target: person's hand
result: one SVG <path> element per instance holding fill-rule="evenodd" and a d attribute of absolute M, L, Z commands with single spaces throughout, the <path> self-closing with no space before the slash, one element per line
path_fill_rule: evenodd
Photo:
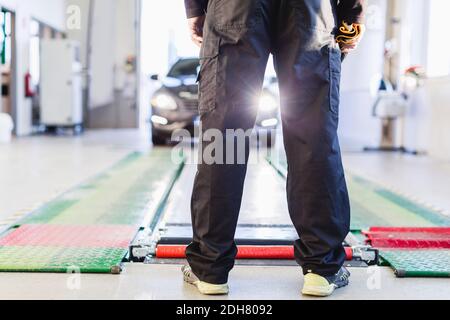
<path fill-rule="evenodd" d="M 364 35 L 366 27 L 362 24 L 354 25 L 350 26 L 346 26 L 347 30 L 345 30 L 345 27 L 342 27 L 340 33 L 337 38 L 340 48 L 343 54 L 348 54 L 356 49 L 361 41 Z"/>
<path fill-rule="evenodd" d="M 189 33 L 190 31 L 191 38 L 195 45 L 199 46 L 200 48 L 203 42 L 203 29 L 205 21 L 205 15 L 201 16 L 188 19 Z"/>
<path fill-rule="evenodd" d="M 340 44 L 340 48 L 343 54 L 348 54 L 356 49 L 357 49 L 358 43 L 354 42 L 356 43 L 348 44 Z"/>

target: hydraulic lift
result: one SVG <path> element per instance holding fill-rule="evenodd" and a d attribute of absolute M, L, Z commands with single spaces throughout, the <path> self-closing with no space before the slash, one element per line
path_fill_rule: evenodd
<path fill-rule="evenodd" d="M 258 194 L 254 193 L 249 197 L 245 197 L 242 209 L 244 223 L 239 224 L 236 234 L 236 242 L 238 246 L 237 263 L 249 265 L 295 265 L 294 248 L 294 243 L 298 236 L 296 231 L 290 223 L 286 208 L 282 208 L 271 215 L 263 212 L 254 212 L 262 207 L 258 202 L 268 202 L 263 194 L 258 200 Z M 183 263 L 186 248 L 192 240 L 192 228 L 190 221 L 188 196 L 192 185 L 192 178 L 195 173 L 195 167 L 186 166 L 184 171 L 168 199 L 167 206 L 154 224 L 156 228 L 142 229 L 130 248 L 130 261 L 144 262 L 152 264 L 165 263 Z M 350 233 L 345 242 L 347 257 L 347 267 L 366 267 L 379 264 L 379 252 L 363 243 Z M 271 201 L 284 202 L 284 182 L 268 163 L 263 162 L 249 169 L 248 175 L 250 187 L 256 182 L 261 183 L 260 179 L 265 179 L 263 184 L 278 189 L 270 191 L 273 198 L 280 198 Z M 273 224 L 272 221 L 280 221 L 280 224 Z"/>
<path fill-rule="evenodd" d="M 166 149 L 157 149 L 150 154 L 132 153 L 106 172 L 70 190 L 26 216 L 0 235 L 0 272 L 68 272 L 71 266 L 79 266 L 79 273 L 120 273 L 123 262 L 137 262 L 155 264 L 185 264 L 185 248 L 192 240 L 192 230 L 190 222 L 190 198 L 196 166 L 174 164 L 172 151 Z M 347 266 L 364 267 L 377 264 L 379 255 L 384 265 L 390 265 L 399 277 L 450 277 L 450 218 L 364 180 L 354 178 L 352 196 L 356 203 L 367 202 L 370 210 L 361 214 L 357 206 L 352 217 L 365 221 L 364 227 L 352 228 L 355 233 L 349 234 L 344 243 L 348 257 Z M 296 266 L 293 244 L 298 236 L 291 224 L 285 198 L 285 178 L 264 161 L 250 166 L 239 226 L 236 235 L 239 252 L 237 264 L 263 266 Z M 384 219 L 371 219 L 371 215 L 384 214 Z M 385 227 L 375 227 L 379 221 L 384 222 Z M 136 233 L 136 225 L 142 225 Z M 110 195 L 112 191 L 115 195 L 113 200 Z"/>
<path fill-rule="evenodd" d="M 398 277 L 450 277 L 450 231 L 448 227 L 448 219 L 397 196 L 393 198 L 389 196 L 385 201 L 396 200 L 384 208 L 390 208 L 392 219 L 387 221 L 387 225 L 407 224 L 416 217 L 419 221 L 418 226 L 412 223 L 410 228 L 395 228 L 365 227 L 348 235 L 345 241 L 348 267 L 367 267 L 373 265 L 390 265 Z M 256 165 L 250 166 L 240 220 L 236 235 L 236 240 L 238 247 L 237 265 L 270 266 L 296 266 L 293 243 L 299 237 L 291 224 L 287 210 L 285 196 L 285 178 L 267 163 L 261 162 Z M 190 197 L 193 177 L 195 176 L 195 167 L 187 166 L 167 198 L 164 208 L 159 208 L 154 220 L 148 227 L 142 228 L 130 249 L 130 261 L 152 264 L 185 264 L 185 249 L 192 239 L 192 228 L 190 222 Z M 358 199 L 372 192 L 379 194 L 380 188 L 364 183 L 353 191 L 353 197 Z M 400 219 L 394 205 L 399 205 L 402 211 L 410 210 L 408 214 L 409 219 Z M 356 218 L 370 219 L 370 216 L 356 212 Z M 427 220 L 432 228 L 422 228 L 419 224 L 426 224 Z M 369 225 L 378 225 L 375 218 Z"/>
<path fill-rule="evenodd" d="M 295 260 L 293 243 L 297 238 L 296 232 L 292 226 L 280 225 L 240 225 L 237 230 L 237 235 L 236 242 L 238 246 L 238 251 L 237 260 L 243 261 L 247 264 L 259 260 L 258 265 L 263 261 L 270 260 L 282 265 L 291 264 Z M 142 241 L 145 237 L 134 243 L 130 250 L 132 259 L 137 262 L 146 261 L 150 263 L 158 263 L 162 260 L 169 261 L 182 260 L 186 258 L 185 253 L 186 247 L 192 240 L 192 229 L 190 225 L 186 224 L 167 224 L 160 227 L 156 233 L 152 236 L 148 233 L 147 241 Z M 378 250 L 374 249 L 369 246 L 361 244 L 359 240 L 350 233 L 344 244 L 346 249 L 348 267 L 365 267 L 379 264 L 379 255 Z"/>

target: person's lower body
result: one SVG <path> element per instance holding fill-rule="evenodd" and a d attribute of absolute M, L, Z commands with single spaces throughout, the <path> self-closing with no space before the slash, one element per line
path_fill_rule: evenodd
<path fill-rule="evenodd" d="M 225 146 L 239 141 L 229 130 L 248 130 L 253 128 L 257 114 L 255 105 L 262 88 L 268 57 L 273 53 L 281 91 L 283 132 L 288 162 L 288 177 L 287 190 L 290 215 L 300 238 L 295 244 L 296 259 L 306 274 L 316 274 L 323 277 L 330 277 L 339 273 L 345 261 L 343 242 L 349 231 L 350 211 L 348 195 L 337 134 L 338 122 L 341 54 L 334 41 L 333 30 L 335 23 L 330 1 L 324 0 L 307 1 L 301 0 L 255 0 L 251 1 L 233 0 L 222 1 L 210 0 L 201 53 L 200 90 L 199 105 L 203 130 L 200 143 L 200 162 L 195 180 L 192 202 L 193 241 L 187 249 L 187 258 L 192 271 L 201 282 L 218 285 L 226 284 L 230 272 L 234 266 L 237 249 L 234 239 L 240 209 L 250 147 L 248 138 L 244 144 L 238 143 L 232 155 Z M 216 163 L 211 163 L 204 157 L 213 149 Z"/>

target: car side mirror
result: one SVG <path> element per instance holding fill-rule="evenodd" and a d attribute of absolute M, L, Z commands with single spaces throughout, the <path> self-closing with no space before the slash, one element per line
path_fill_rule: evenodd
<path fill-rule="evenodd" d="M 156 75 L 152 75 L 151 74 L 150 79 L 154 81 L 158 81 L 159 79 L 159 75 L 155 74 Z"/>

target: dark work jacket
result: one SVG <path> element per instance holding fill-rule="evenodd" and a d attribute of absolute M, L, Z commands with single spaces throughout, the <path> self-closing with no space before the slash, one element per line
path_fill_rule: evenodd
<path fill-rule="evenodd" d="M 364 8 L 366 0 L 333 0 L 337 11 L 337 15 L 339 20 L 344 21 L 348 23 L 362 23 L 363 18 L 364 14 Z M 185 4 L 188 18 L 196 17 L 204 15 L 206 11 L 209 0 L 185 0 Z"/>

